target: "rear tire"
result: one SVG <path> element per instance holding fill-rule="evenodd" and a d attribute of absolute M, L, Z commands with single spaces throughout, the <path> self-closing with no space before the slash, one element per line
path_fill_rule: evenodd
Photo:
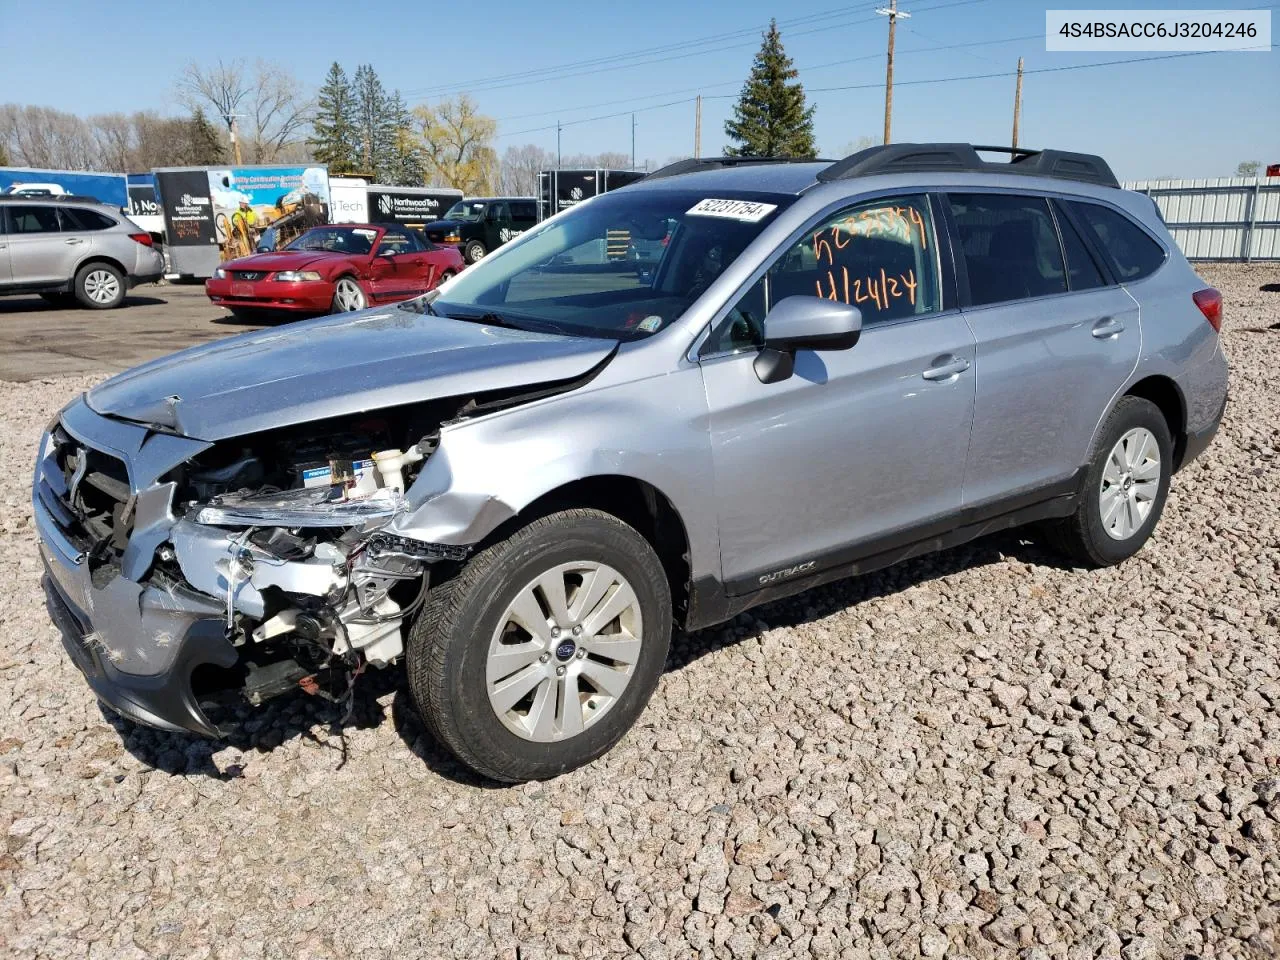
<path fill-rule="evenodd" d="M 1172 473 L 1173 441 L 1162 411 L 1147 399 L 1126 395 L 1116 404 L 1099 433 L 1074 515 L 1046 528 L 1051 542 L 1069 557 L 1084 566 L 1101 567 L 1117 564 L 1138 552 L 1153 533 L 1164 506 Z"/>
<path fill-rule="evenodd" d="M 110 309 L 118 307 L 123 303 L 127 289 L 127 284 L 123 273 L 116 268 L 106 263 L 97 262 L 84 265 L 77 273 L 74 282 L 74 297 L 82 306 L 92 309 Z"/>
<path fill-rule="evenodd" d="M 466 766 L 489 779 L 510 782 L 550 778 L 591 762 L 614 746 L 635 721 L 652 694 L 666 661 L 672 623 L 670 590 L 660 561 L 650 544 L 623 521 L 597 510 L 571 509 L 540 518 L 474 555 L 452 579 L 431 587 L 426 603 L 409 632 L 406 659 L 410 690 L 430 732 Z"/>
<path fill-rule="evenodd" d="M 476 240 L 472 240 L 467 243 L 464 248 L 464 260 L 469 264 L 474 264 L 486 256 L 487 250 L 483 242 Z"/>

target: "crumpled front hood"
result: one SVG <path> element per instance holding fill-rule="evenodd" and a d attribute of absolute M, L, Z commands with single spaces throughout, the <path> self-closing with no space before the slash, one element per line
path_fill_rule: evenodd
<path fill-rule="evenodd" d="M 214 441 L 277 427 L 414 402 L 546 383 L 579 377 L 607 358 L 616 346 L 615 341 L 537 333 L 450 319 L 397 308 L 384 308 L 299 322 L 196 347 L 141 365 L 90 389 L 85 400 L 97 412 L 168 429 L 196 439 Z"/>

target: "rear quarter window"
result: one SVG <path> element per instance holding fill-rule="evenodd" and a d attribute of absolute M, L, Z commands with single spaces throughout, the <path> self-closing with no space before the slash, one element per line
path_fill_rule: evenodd
<path fill-rule="evenodd" d="M 1088 202 L 1074 201 L 1069 204 L 1074 213 L 1091 233 L 1121 281 L 1136 281 L 1153 273 L 1167 260 L 1166 250 L 1126 216 L 1108 207 Z"/>
<path fill-rule="evenodd" d="M 96 211 L 80 208 L 63 207 L 59 210 L 63 223 L 63 231 L 96 231 L 108 229 L 117 225 L 117 221 Z"/>

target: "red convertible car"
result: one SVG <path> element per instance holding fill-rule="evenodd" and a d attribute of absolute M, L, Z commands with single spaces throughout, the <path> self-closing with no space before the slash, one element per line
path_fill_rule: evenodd
<path fill-rule="evenodd" d="M 465 263 L 456 248 L 434 245 L 406 227 L 343 223 L 310 229 L 279 251 L 263 253 L 223 263 L 206 283 L 206 291 L 211 301 L 236 315 L 249 316 L 278 311 L 317 314 L 359 310 L 371 305 L 404 300 L 423 294 L 460 271 Z"/>

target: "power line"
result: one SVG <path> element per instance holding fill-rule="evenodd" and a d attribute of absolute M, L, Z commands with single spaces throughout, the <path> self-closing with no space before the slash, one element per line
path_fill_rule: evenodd
<path fill-rule="evenodd" d="M 622 104 L 634 104 L 640 101 L 742 84 L 740 78 L 659 92 L 641 97 L 627 97 L 571 107 L 500 117 L 496 122 L 500 124 L 514 120 L 534 118 Z M 916 47 L 898 51 L 898 56 L 917 53 L 931 53 L 944 50 L 1018 42 L 1041 38 L 1043 33 L 979 41 L 972 41 L 928 47 Z M 882 51 L 796 68 L 802 73 L 809 73 L 824 69 L 882 58 Z"/>
<path fill-rule="evenodd" d="M 682 52 L 631 62 L 617 62 L 638 56 L 685 48 L 711 42 L 720 42 L 738 36 L 756 33 L 756 28 L 694 41 L 686 41 L 630 54 L 617 55 L 493 77 L 480 81 L 471 81 L 405 92 L 416 95 L 410 99 L 421 100 L 457 92 L 485 92 L 617 71 L 758 45 L 755 39 L 707 49 L 690 49 Z M 806 20 L 785 22 L 778 26 L 792 26 L 837 18 L 853 9 L 871 9 L 860 5 L 811 16 Z M 990 0 L 953 0 L 951 2 L 916 8 L 923 12 L 988 2 Z M 787 32 L 789 38 L 831 31 L 831 23 L 804 30 Z M 840 26 L 853 26 L 877 21 L 876 16 L 846 23 Z M 589 66 L 589 69 L 560 72 L 576 66 Z"/>
<path fill-rule="evenodd" d="M 1048 67 L 1024 71 L 1024 75 L 1063 72 L 1139 63 L 1151 62 L 1235 51 L 1191 51 L 1157 56 L 1053 67 Z M 1016 75 L 1016 71 L 1004 71 L 984 74 L 964 75 L 904 81 L 898 81 L 897 85 L 922 85 L 951 82 L 1012 77 Z M 882 86 L 880 82 L 809 89 L 807 93 L 833 92 L 877 88 Z"/>
<path fill-rule="evenodd" d="M 479 83 L 483 85 L 509 80 L 525 83 L 540 76 L 583 67 L 606 65 L 611 69 L 629 65 L 619 62 L 637 58 L 755 35 L 759 33 L 760 27 L 752 27 L 730 32 L 710 35 L 689 40 L 603 56 L 489 77 Z M 871 5 L 864 3 L 819 12 L 782 22 L 779 27 L 800 26 L 819 21 L 836 18 L 857 10 L 870 9 Z M 408 95 L 429 96 L 460 89 L 475 90 L 475 84 L 471 82 L 459 82 L 403 91 Z M 558 77 L 542 76 L 543 79 L 562 79 Z"/>
<path fill-rule="evenodd" d="M 1026 70 L 1023 75 L 1055 73 L 1160 61 L 1235 51 L 1193 51 L 1147 57 Z M 628 115 L 653 110 L 694 102 L 695 97 L 686 97 L 678 100 L 565 122 L 559 126 L 579 125 Z M 1016 71 L 1004 71 L 994 73 L 953 76 L 896 82 L 895 86 L 912 85 L 923 85 L 974 80 L 1016 77 Z M 807 89 L 806 93 L 819 93 L 882 88 L 883 81 L 859 84 Z M 556 124 L 499 134 L 499 138 L 558 129 Z M 733 99 L 733 94 L 704 96 L 703 100 L 716 99 Z"/>

